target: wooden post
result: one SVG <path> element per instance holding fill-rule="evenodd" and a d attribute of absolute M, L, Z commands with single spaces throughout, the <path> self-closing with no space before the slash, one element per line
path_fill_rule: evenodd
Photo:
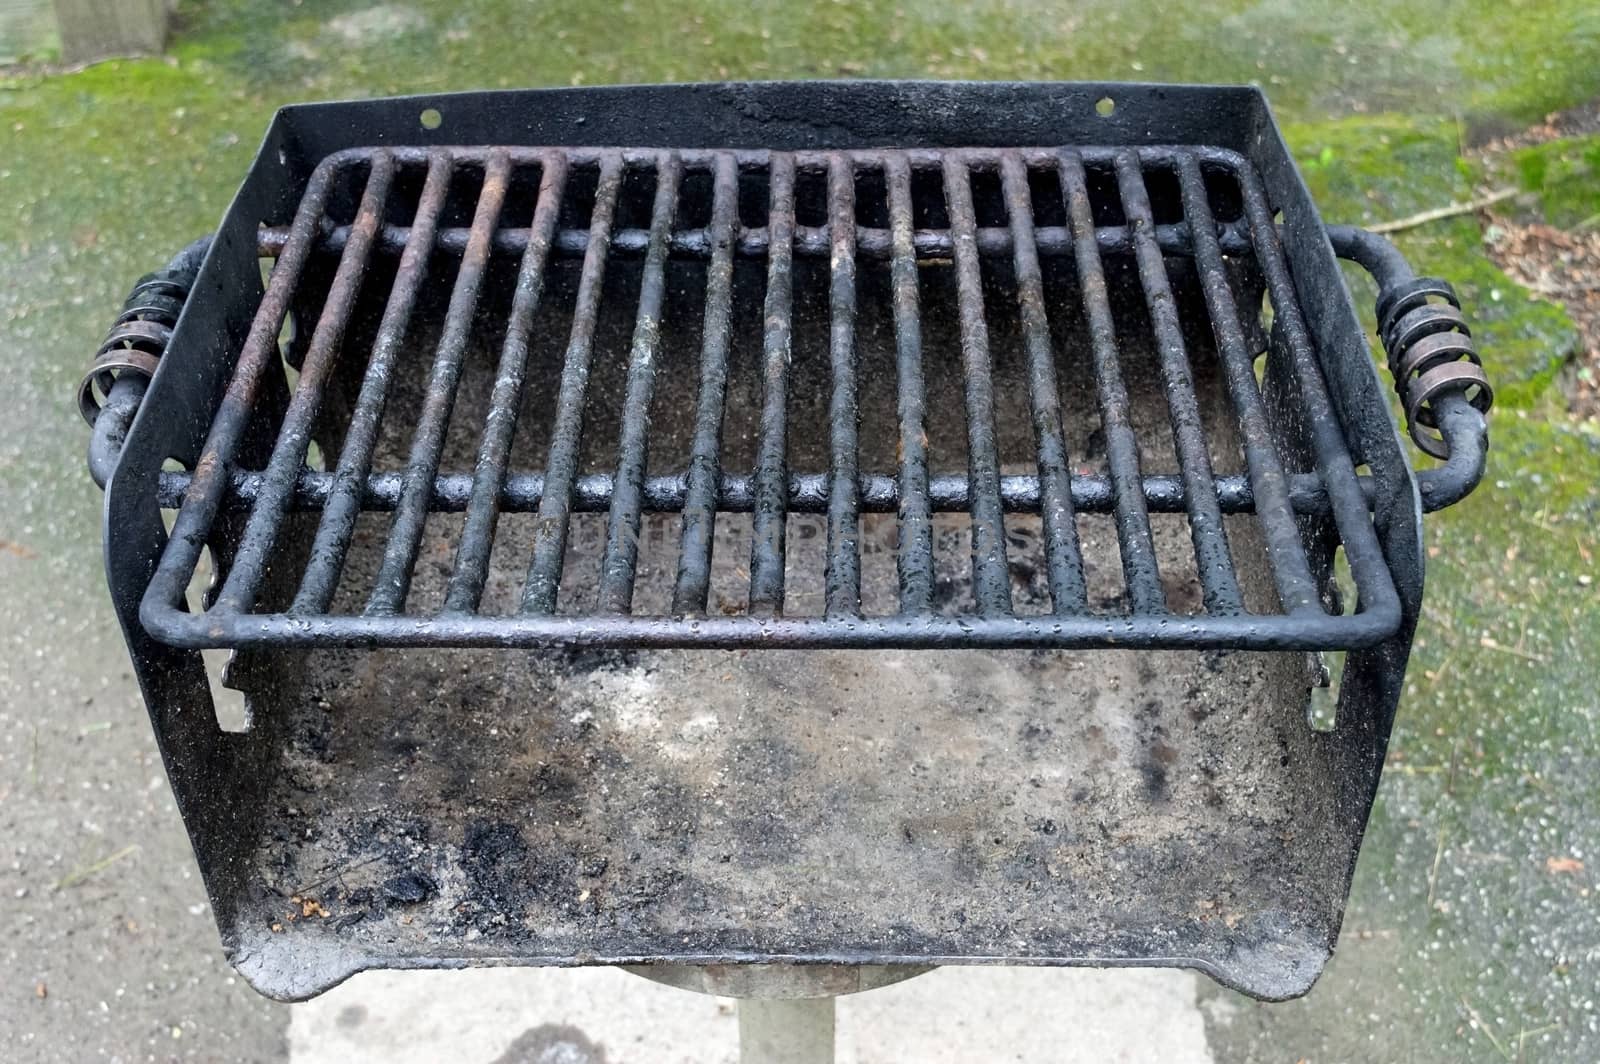
<path fill-rule="evenodd" d="M 159 52 L 164 48 L 168 13 L 166 0 L 54 0 L 62 47 L 62 57 L 65 62 L 76 63 L 116 56 Z"/>

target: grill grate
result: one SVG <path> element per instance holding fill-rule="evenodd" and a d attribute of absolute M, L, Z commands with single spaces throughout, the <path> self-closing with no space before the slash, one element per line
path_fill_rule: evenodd
<path fill-rule="evenodd" d="M 150 632 L 176 645 L 961 646 L 1350 648 L 1373 645 L 1399 630 L 1401 609 L 1257 173 L 1240 156 L 1215 148 L 934 149 L 812 152 L 609 149 L 392 147 L 341 151 L 318 166 L 287 230 L 263 230 L 262 249 L 277 260 L 193 474 L 163 473 L 160 496 L 179 513 L 141 610 Z M 685 471 L 650 475 L 650 420 L 674 258 L 706 261 L 692 442 Z M 788 439 L 799 259 L 827 257 L 827 469 L 791 470 Z M 955 275 L 967 475 L 932 471 L 928 425 L 954 415 L 929 408 L 919 271 L 948 261 Z M 886 261 L 892 307 L 897 469 L 862 469 L 858 264 Z M 1106 468 L 1073 469 L 1042 259 L 1070 260 L 1091 359 Z M 1178 469 L 1146 473 L 1133 419 L 1107 269 L 1128 267 L 1148 318 Z M 723 441 L 738 260 L 764 262 L 760 354 L 762 397 L 753 469 L 725 468 Z M 995 260 L 1008 264 L 1019 323 L 1035 469 L 1024 474 L 1001 465 L 986 285 Z M 447 433 L 492 270 L 511 255 L 517 261 L 511 307 L 495 325 L 500 356 L 471 471 L 443 468 Z M 459 258 L 403 470 L 373 469 L 385 409 L 439 259 Z M 1292 472 L 1256 364 L 1234 274 L 1245 267 L 1262 277 L 1314 462 Z M 598 322 L 621 312 L 633 320 L 613 469 L 581 471 Z M 320 306 L 264 466 L 246 469 L 241 460 L 290 311 L 311 295 Z M 1216 473 L 1188 347 L 1198 326 L 1215 345 L 1246 472 Z M 787 514 L 826 515 L 824 609 L 816 616 L 785 609 Z M 559 380 L 529 380 L 529 350 L 556 261 L 582 257 Z M 670 615 L 634 614 L 641 528 L 647 514 L 680 514 Z M 935 515 L 969 514 L 974 608 L 955 617 L 935 610 Z M 498 520 L 505 512 L 537 515 L 517 610 L 499 615 L 482 608 Z M 707 615 L 717 519 L 751 513 L 748 602 L 734 614 Z M 895 513 L 897 610 L 881 617 L 862 610 L 862 514 Z M 1049 612 L 1022 616 L 1013 602 L 1005 515 L 1039 515 Z M 1185 514 L 1202 597 L 1196 614 L 1169 609 L 1150 514 Z M 574 514 L 606 513 L 593 611 L 559 612 Z M 1124 589 L 1113 609 L 1089 601 L 1078 515 L 1113 515 Z M 349 549 L 362 513 L 392 511 L 376 578 L 360 609 L 334 610 Z M 464 513 L 440 609 L 407 604 L 433 513 Z M 331 473 L 306 466 L 340 360 L 366 359 Z M 1247 609 L 1226 517 L 1253 513 L 1278 601 Z M 1324 601 L 1306 545 L 1311 522 L 1344 545 L 1359 603 L 1349 614 Z M 511 468 L 515 438 L 547 427 L 517 423 L 530 387 L 556 391 L 543 470 Z M 239 527 L 206 608 L 189 613 L 184 591 L 223 522 Z M 607 266 L 620 256 L 641 260 L 637 298 L 623 311 L 605 301 Z M 346 347 L 365 286 L 387 285 L 369 352 Z M 1191 322 L 1173 285 L 1174 261 L 1198 279 L 1206 322 Z M 263 607 L 265 585 L 303 555 L 286 607 Z M 1061 225 L 1040 224 L 1039 179 L 1060 190 Z M 648 183 L 648 226 L 624 215 L 631 181 Z M 857 203 L 862 180 L 881 181 L 883 226 Z M 981 217 L 975 183 L 996 185 L 1004 223 Z M 308 550 L 295 550 L 298 511 L 321 511 Z M 1173 190 L 1180 217 L 1156 216 L 1151 182 Z M 822 224 L 802 224 L 800 201 L 821 187 Z M 761 197 L 765 225 L 744 224 L 752 197 Z M 1217 221 L 1218 186 L 1238 208 Z M 355 206 L 349 222 L 334 221 L 342 197 Z"/>

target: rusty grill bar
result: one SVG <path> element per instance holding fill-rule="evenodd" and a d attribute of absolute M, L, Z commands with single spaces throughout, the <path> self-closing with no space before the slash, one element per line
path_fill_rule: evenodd
<path fill-rule="evenodd" d="M 1260 176 L 1237 154 L 1203 147 L 776 152 L 706 150 L 392 147 L 341 151 L 317 167 L 288 229 L 263 231 L 262 248 L 277 260 L 193 474 L 162 473 L 159 496 L 178 515 L 140 612 L 150 632 L 175 645 L 656 646 L 958 646 L 1350 648 L 1373 645 L 1398 631 L 1402 609 L 1292 281 Z M 650 407 L 658 369 L 669 260 L 686 255 L 707 259 L 692 448 L 683 473 L 649 476 Z M 926 425 L 952 414 L 927 408 L 918 264 L 948 260 L 956 275 L 967 475 L 931 474 Z M 586 399 L 601 315 L 608 259 L 643 257 L 613 472 L 581 474 Z M 827 256 L 827 470 L 791 470 L 787 438 L 798 258 Z M 857 263 L 885 261 L 893 310 L 897 450 L 893 472 L 860 468 Z M 1081 305 L 1106 453 L 1104 474 L 1072 469 L 1040 260 L 1068 259 Z M 1108 256 L 1129 264 L 1148 317 L 1179 468 L 1143 470 L 1106 277 Z M 496 255 L 518 259 L 511 308 L 498 328 L 499 360 L 472 471 L 441 469 L 441 456 L 486 273 Z M 1261 273 L 1303 410 L 1315 471 L 1289 472 L 1258 382 L 1228 260 L 1245 258 Z M 404 470 L 373 471 L 374 445 L 431 260 L 459 258 Z M 999 453 L 984 277 L 992 259 L 1009 261 L 1019 317 L 1035 472 L 1006 472 Z M 764 259 L 759 440 L 752 468 L 728 469 L 723 459 L 736 259 Z M 1172 258 L 1194 267 L 1244 458 L 1245 474 L 1215 474 L 1170 269 Z M 239 460 L 286 317 L 320 256 L 335 265 L 268 459 L 257 470 Z M 562 255 L 583 261 L 559 381 L 528 380 L 529 343 L 553 261 Z M 826 514 L 825 603 L 819 616 L 785 610 L 786 522 L 789 513 Z M 954 616 L 934 611 L 933 515 L 962 510 L 970 517 L 974 611 Z M 669 615 L 634 614 L 641 522 L 649 514 L 682 514 Z M 748 602 L 736 615 L 707 615 L 715 524 L 728 513 L 752 513 Z M 505 513 L 537 513 L 519 608 L 502 615 L 481 611 L 498 518 Z M 1018 616 L 1012 600 L 1005 516 L 1040 514 L 1050 612 Z M 1185 514 L 1204 606 L 1192 616 L 1168 608 L 1150 518 L 1151 514 Z M 898 609 L 888 616 L 862 614 L 862 514 L 896 514 Z M 305 466 L 331 369 L 338 359 L 367 359 L 333 472 Z M 360 513 L 392 512 L 379 573 L 361 612 L 330 613 Z M 607 513 L 593 612 L 558 613 L 573 514 Z M 1083 514 L 1112 514 L 1121 558 L 1122 609 L 1091 607 L 1076 519 Z M 407 601 L 431 513 L 465 513 L 441 608 L 419 613 Z M 1332 517 L 1358 592 L 1355 612 L 1332 612 L 1319 595 L 1301 525 Z M 1246 609 L 1225 516 L 1249 514 L 1259 524 L 1278 602 L 1269 609 Z M 283 612 L 257 611 L 265 576 L 284 552 L 288 514 L 322 511 L 291 601 Z M 556 390 L 543 471 L 510 468 L 515 433 L 520 402 L 530 386 Z M 184 594 L 217 521 L 237 512 L 243 527 L 209 607 L 189 613 Z M 370 351 L 344 350 L 353 305 L 376 257 L 399 255 Z M 619 226 L 622 187 L 641 174 L 654 185 L 648 229 Z M 1029 177 L 1045 173 L 1060 187 L 1065 225 L 1038 226 Z M 856 182 L 866 173 L 883 181 L 887 228 L 859 224 Z M 1006 224 L 981 226 L 972 191 L 975 174 L 999 182 Z M 799 225 L 795 190 L 801 177 L 824 183 L 826 224 Z M 450 190 L 463 173 L 480 178 L 467 227 L 446 223 Z M 949 225 L 916 227 L 916 188 L 936 178 Z M 561 224 L 575 174 L 594 178 L 586 229 Z M 678 225 L 691 175 L 707 179 L 711 201 L 705 224 Z M 1182 220 L 1156 220 L 1147 183 L 1158 177 L 1181 190 Z M 521 175 L 539 174 L 530 223 L 506 226 Z M 742 225 L 740 199 L 747 178 L 765 189 L 765 226 Z M 328 204 L 341 180 L 360 187 L 353 221 L 335 225 Z M 394 187 L 420 174 L 421 194 L 403 225 L 393 220 Z M 1217 223 L 1206 181 L 1229 183 L 1240 217 Z M 1097 197 L 1114 196 L 1120 222 L 1096 224 Z"/>

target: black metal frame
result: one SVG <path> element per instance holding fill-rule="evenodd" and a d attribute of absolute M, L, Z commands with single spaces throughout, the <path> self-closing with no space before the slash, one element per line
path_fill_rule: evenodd
<path fill-rule="evenodd" d="M 303 997 L 371 965 L 446 966 L 463 963 L 442 945 L 435 956 L 358 953 L 319 957 L 303 972 L 289 958 L 264 959 L 247 886 L 252 787 L 271 761 L 270 744 L 218 732 L 199 647 L 256 645 L 955 646 L 1349 648 L 1339 694 L 1340 818 L 1354 854 L 1371 804 L 1417 618 L 1423 583 L 1419 495 L 1325 230 L 1258 90 L 1109 84 L 777 83 L 482 93 L 298 106 L 282 109 L 210 249 L 142 407 L 131 376 L 107 391 L 120 419 L 139 408 L 106 489 L 106 565 L 114 602 L 225 940 L 255 984 L 278 996 Z M 257 256 L 273 251 L 290 279 L 319 236 L 349 264 L 408 235 L 381 224 L 381 186 L 393 166 L 437 163 L 448 145 L 501 145 L 456 152 L 479 160 L 488 175 L 478 225 L 438 236 L 467 262 L 454 299 L 470 307 L 471 272 L 493 249 L 525 253 L 517 316 L 538 296 L 537 263 L 552 245 L 587 254 L 604 245 L 609 221 L 598 209 L 586 239 L 558 231 L 543 204 L 525 238 L 493 231 L 494 189 L 520 158 L 537 156 L 546 177 L 591 158 L 606 181 L 630 160 L 712 168 L 723 191 L 735 167 L 766 164 L 779 191 L 790 164 L 826 168 L 845 220 L 843 167 L 864 158 L 883 168 L 894 199 L 888 237 L 856 240 L 849 224 L 805 233 L 780 209 L 764 234 L 733 234 L 723 193 L 707 231 L 669 236 L 663 201 L 647 234 L 617 236 L 658 264 L 667 253 L 707 254 L 719 269 L 735 254 L 766 254 L 777 286 L 795 249 L 888 256 L 901 283 L 917 256 L 954 256 L 968 311 L 978 252 L 1010 249 L 1024 290 L 1039 250 L 1071 250 L 1091 287 L 1099 251 L 1132 245 L 1148 295 L 1162 288 L 1162 251 L 1189 235 L 1142 216 L 1141 166 L 1176 166 L 1190 219 L 1206 219 L 1200 167 L 1229 168 L 1244 189 L 1245 225 L 1193 228 L 1194 248 L 1224 356 L 1243 348 L 1232 329 L 1220 256 L 1254 249 L 1279 312 L 1275 327 L 1313 406 L 1303 439 L 1276 442 L 1316 461 L 1317 477 L 1284 475 L 1250 400 L 1254 379 L 1234 390 L 1251 476 L 1212 479 L 1200 452 L 1184 462 L 1182 477 L 1140 477 L 1111 442 L 1110 478 L 1067 476 L 1045 400 L 1031 410 L 1042 442 L 1039 477 L 1006 477 L 976 462 L 968 478 L 929 479 L 917 460 L 915 396 L 901 407 L 904 462 L 896 477 L 860 477 L 850 463 L 850 390 L 833 396 L 835 463 L 826 475 L 786 477 L 781 452 L 765 446 L 754 477 L 718 475 L 713 424 L 722 359 L 712 285 L 696 463 L 687 479 L 645 480 L 633 439 L 614 478 L 577 478 L 558 446 L 543 476 L 505 479 L 505 440 L 488 434 L 474 478 L 439 478 L 432 420 L 418 432 L 413 468 L 399 478 L 302 472 L 303 440 L 291 439 L 265 473 L 238 474 L 213 435 L 219 423 L 243 430 L 250 414 L 250 382 L 230 388 L 235 366 L 275 335 L 292 286 L 262 283 Z M 473 546 L 459 557 L 446 615 L 401 619 L 406 567 L 428 508 L 466 510 L 469 522 L 492 525 L 494 504 L 538 511 L 563 529 L 567 512 L 611 509 L 603 595 L 613 611 L 582 621 L 549 613 L 559 531 L 535 553 L 523 613 L 509 619 L 474 615 L 485 560 Z M 1141 514 L 1187 510 L 1199 533 L 1227 513 L 1260 511 L 1275 561 L 1301 550 L 1294 514 L 1332 512 L 1363 590 L 1360 612 L 1325 614 L 1299 564 L 1275 573 L 1287 614 L 1266 618 L 1240 613 L 1223 565 L 1203 563 L 1207 616 L 1165 616 L 1140 566 Z M 307 507 L 329 514 L 326 548 L 357 506 L 396 510 L 392 578 L 364 616 L 328 617 L 326 581 L 301 586 L 299 613 L 252 615 L 257 564 L 272 551 L 272 515 Z M 753 616 L 680 621 L 629 617 L 627 531 L 644 507 L 685 513 L 684 560 L 674 605 L 687 615 L 703 602 L 707 523 L 717 510 L 757 513 Z M 860 511 L 895 511 L 914 544 L 934 509 L 970 509 L 978 532 L 973 567 L 981 614 L 961 619 L 929 616 L 916 550 L 902 555 L 900 616 L 859 618 L 852 599 L 849 538 Z M 1114 168 L 1132 222 L 1120 232 L 1097 229 L 1079 202 L 1066 232 L 978 231 L 959 198 L 966 166 L 995 166 L 1016 199 L 1018 170 L 1048 159 L 1066 175 L 1086 157 Z M 761 558 L 763 521 L 783 508 L 829 514 L 828 616 L 783 618 L 772 563 Z M 1046 515 L 1053 616 L 1011 617 L 983 530 L 1015 509 Z M 1121 618 L 1081 614 L 1067 523 L 1074 509 L 1116 513 L 1134 610 Z M 218 607 L 192 616 L 179 605 L 201 544 L 224 501 L 251 514 Z M 1240 965 L 1151 943 L 1118 962 L 1192 965 L 1262 997 L 1302 993 L 1316 973 L 1255 958 Z M 316 214 L 299 206 L 340 160 L 371 163 L 366 203 L 351 227 L 319 234 Z M 902 196 L 909 165 L 938 165 L 955 191 L 948 236 L 912 232 Z M 974 454 L 985 453 L 981 309 L 963 335 Z M 1151 298 L 1181 447 L 1204 446 L 1185 436 L 1182 344 Z M 770 961 L 768 955 L 687 950 L 681 955 L 589 955 L 585 963 Z M 847 957 L 821 941 L 795 961 L 951 963 L 974 957 Z M 847 380 L 851 290 L 836 273 L 838 382 Z M 762 425 L 781 436 L 783 397 L 780 373 Z M 1096 343 L 1102 384 L 1114 387 L 1114 340 Z M 629 375 L 629 399 L 649 398 L 647 357 Z M 561 388 L 581 389 L 583 350 L 573 350 Z M 352 275 L 341 267 L 327 302 L 337 316 Z M 914 380 L 914 330 L 902 330 L 902 368 Z M 499 381 L 511 394 L 520 385 L 510 344 Z M 170 541 L 159 511 L 181 501 L 179 522 Z M 1031 378 L 1048 395 L 1049 366 L 1035 356 Z M 450 384 L 449 328 L 435 370 Z M 1094 963 L 1094 958 L 1027 956 L 1027 963 Z M 782 362 L 782 336 L 769 336 L 768 366 Z M 104 453 L 121 433 L 103 425 L 96 446 Z M 437 130 L 418 125 L 424 108 L 443 114 Z M 650 343 L 646 298 L 635 345 Z M 896 303 L 902 325 L 915 320 L 915 303 Z M 517 955 L 522 963 L 573 963 L 573 959 Z M 185 463 L 193 476 L 162 471 L 169 457 Z M 1058 155 L 1061 144 L 1116 146 Z M 592 149 L 635 144 L 635 157 Z M 1015 150 L 943 151 L 996 143 Z"/>

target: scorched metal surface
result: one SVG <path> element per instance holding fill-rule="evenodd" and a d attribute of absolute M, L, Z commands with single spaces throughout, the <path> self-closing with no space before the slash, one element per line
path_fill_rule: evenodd
<path fill-rule="evenodd" d="M 1331 230 L 1339 249 L 1379 275 L 1381 327 L 1413 436 L 1446 465 L 1412 478 L 1325 231 L 1255 90 L 1137 86 L 853 83 L 689 86 L 474 94 L 285 108 L 215 238 L 136 290 L 85 386 L 97 478 L 107 479 L 107 563 L 113 595 L 231 959 L 263 993 L 303 998 L 365 967 L 615 963 L 1185 964 L 1262 998 L 1303 993 L 1331 951 L 1394 711 L 1421 593 L 1420 510 L 1451 502 L 1477 481 L 1489 393 L 1453 295 L 1361 232 Z M 1312 689 L 1331 683 L 1324 654 L 1338 666 L 1336 723 L 1310 726 Z M 213 693 L 242 691 L 248 726 L 221 731 Z"/>

